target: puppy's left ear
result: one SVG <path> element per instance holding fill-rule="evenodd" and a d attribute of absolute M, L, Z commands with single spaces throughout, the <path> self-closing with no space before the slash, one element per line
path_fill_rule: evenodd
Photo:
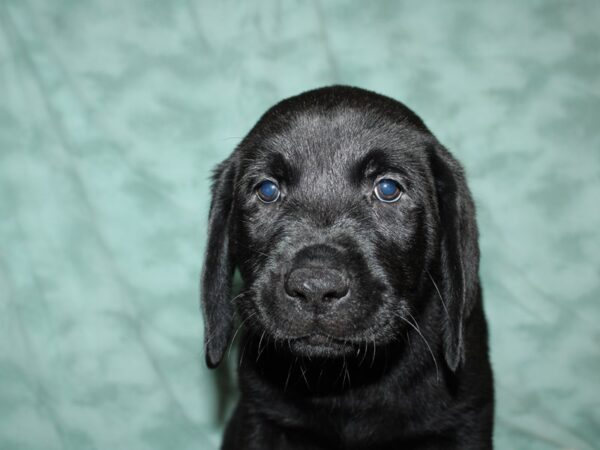
<path fill-rule="evenodd" d="M 236 176 L 236 166 L 232 156 L 216 168 L 213 176 L 212 197 L 209 216 L 208 229 L 208 239 L 201 279 L 201 303 L 204 319 L 205 330 L 204 334 L 206 363 L 209 368 L 216 368 L 221 361 L 231 338 L 234 312 L 231 300 L 231 291 L 233 275 L 235 266 L 233 259 L 231 244 L 234 201 L 234 188 Z"/>
<path fill-rule="evenodd" d="M 442 235 L 440 253 L 441 294 L 445 303 L 445 320 L 443 334 L 445 357 L 448 367 L 455 372 L 465 360 L 465 345 L 464 340 L 465 324 L 476 302 L 480 301 L 478 233 L 475 216 L 475 206 L 467 186 L 463 169 L 444 147 L 438 144 L 431 153 L 431 164 L 435 181 L 440 222 Z"/>

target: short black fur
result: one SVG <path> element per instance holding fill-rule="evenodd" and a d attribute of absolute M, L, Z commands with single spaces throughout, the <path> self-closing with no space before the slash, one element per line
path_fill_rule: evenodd
<path fill-rule="evenodd" d="M 479 248 L 474 206 L 462 168 L 412 111 L 397 101 L 359 88 L 335 86 L 310 91 L 282 101 L 266 112 L 234 152 L 215 171 L 206 256 L 202 278 L 202 306 L 204 315 L 206 360 L 209 367 L 217 367 L 231 341 L 237 312 L 241 337 L 239 375 L 241 398 L 224 436 L 223 449 L 492 449 L 493 387 L 479 277 Z M 393 180 L 402 190 L 399 200 L 384 204 L 373 192 L 381 178 Z M 261 203 L 255 190 L 264 179 L 276 183 L 281 193 L 277 202 Z M 234 270 L 239 269 L 243 284 L 241 293 L 232 299 L 231 287 Z"/>

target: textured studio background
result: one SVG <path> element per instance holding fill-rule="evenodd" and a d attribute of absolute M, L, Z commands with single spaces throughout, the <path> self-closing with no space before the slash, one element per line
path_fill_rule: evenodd
<path fill-rule="evenodd" d="M 203 364 L 201 317 L 198 304 L 198 281 L 205 240 L 210 168 L 226 157 L 263 111 L 280 99 L 323 84 L 344 83 L 372 89 L 408 103 L 465 165 L 477 204 L 481 236 L 483 281 L 497 386 L 497 449 L 599 449 L 600 443 L 600 2 L 596 1 L 419 1 L 409 2 L 275 1 L 172 1 L 0 0 L 0 449 L 216 449 L 228 404 L 220 392 L 233 384 L 226 370 L 210 373 Z"/>

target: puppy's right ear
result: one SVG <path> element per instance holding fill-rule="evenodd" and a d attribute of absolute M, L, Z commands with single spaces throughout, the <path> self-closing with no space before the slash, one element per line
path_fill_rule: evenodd
<path fill-rule="evenodd" d="M 215 368 L 221 361 L 231 338 L 234 312 L 231 300 L 231 289 L 234 270 L 235 265 L 233 261 L 231 245 L 232 225 L 232 216 L 234 200 L 234 188 L 236 176 L 236 164 L 231 156 L 216 168 L 213 175 L 212 196 L 208 225 L 208 239 L 201 279 L 201 303 L 204 319 L 204 335 L 206 363 L 209 368 Z"/>

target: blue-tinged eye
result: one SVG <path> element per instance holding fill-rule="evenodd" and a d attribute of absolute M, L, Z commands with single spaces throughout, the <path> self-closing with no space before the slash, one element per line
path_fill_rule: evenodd
<path fill-rule="evenodd" d="M 402 192 L 400 185 L 395 181 L 391 179 L 381 179 L 376 185 L 374 191 L 376 196 L 380 201 L 389 203 L 394 202 L 400 199 Z"/>
<path fill-rule="evenodd" d="M 278 200 L 280 195 L 280 191 L 279 188 L 275 182 L 270 180 L 263 180 L 257 187 L 256 192 L 259 199 L 264 203 L 272 203 Z"/>

